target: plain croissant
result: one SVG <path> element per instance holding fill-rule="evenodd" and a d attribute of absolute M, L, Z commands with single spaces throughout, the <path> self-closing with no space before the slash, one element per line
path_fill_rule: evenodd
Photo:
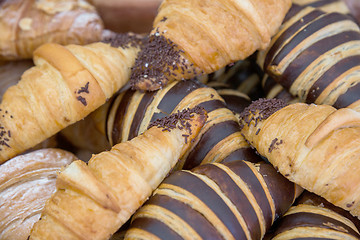
<path fill-rule="evenodd" d="M 0 60 L 9 60 L 31 58 L 34 50 L 41 45 L 45 43 L 52 42 L 63 45 L 74 44 L 82 45 L 100 41 L 103 28 L 103 24 L 101 19 L 93 6 L 83 0 L 5 0 L 0 2 Z"/>
<path fill-rule="evenodd" d="M 196 136 L 206 120 L 206 114 L 202 108 L 193 108 L 174 114 L 152 123 L 152 127 L 139 136 L 129 141 L 115 145 L 111 150 L 93 156 L 88 164 L 81 161 L 75 161 L 59 174 L 57 182 L 58 190 L 47 203 L 42 214 L 41 220 L 34 225 L 29 239 L 43 240 L 59 239 L 106 240 L 126 222 L 130 217 L 145 201 L 170 171 L 189 146 L 192 139 Z"/>
<path fill-rule="evenodd" d="M 242 132 L 247 140 L 254 146 L 261 155 L 266 157 L 284 176 L 311 192 L 315 193 L 337 206 L 349 211 L 352 215 L 360 217 L 360 200 L 359 196 L 360 186 L 360 157 L 360 113 L 347 108 L 337 110 L 331 106 L 299 103 L 289 105 L 285 107 L 282 101 L 275 99 L 267 100 L 261 99 L 254 102 L 242 113 L 241 121 L 243 125 Z"/>
<path fill-rule="evenodd" d="M 258 49 L 265 49 L 270 42 L 271 36 L 275 34 L 291 4 L 291 0 L 216 0 L 193 0 L 189 1 L 177 0 L 164 0 L 160 6 L 157 16 L 154 21 L 152 31 L 147 42 L 138 57 L 132 72 L 131 81 L 132 88 L 143 90 L 155 90 L 165 86 L 167 82 L 172 80 L 189 79 L 199 74 L 210 73 L 238 60 L 244 59 Z"/>
<path fill-rule="evenodd" d="M 120 47 L 116 48 L 104 43 L 95 43 L 84 46 L 75 45 L 63 46 L 51 43 L 43 45 L 34 52 L 34 60 L 35 66 L 26 71 L 17 85 L 11 87 L 4 93 L 0 108 L 0 126 L 1 130 L 0 143 L 0 163 L 33 146 L 51 136 L 67 126 L 83 118 L 103 104 L 129 80 L 130 68 L 134 61 L 139 48 L 130 46 L 124 48 Z"/>

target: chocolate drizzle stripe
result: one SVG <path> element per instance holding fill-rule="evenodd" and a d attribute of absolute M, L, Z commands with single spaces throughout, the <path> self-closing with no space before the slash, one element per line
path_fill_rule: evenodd
<path fill-rule="evenodd" d="M 274 169 L 272 165 L 264 163 L 260 163 L 259 173 L 261 174 L 274 201 L 276 212 L 275 220 L 286 212 L 293 202 L 295 197 L 295 184 L 289 181 Z M 285 191 L 288 194 L 284 194 Z"/>
<path fill-rule="evenodd" d="M 348 89 L 344 94 L 340 95 L 336 101 L 333 105 L 336 108 L 342 108 L 346 107 L 360 99 L 360 83 L 357 83 L 356 85 Z"/>
<path fill-rule="evenodd" d="M 201 137 L 199 141 L 196 145 L 190 152 L 184 164 L 183 169 L 191 169 L 196 166 L 200 165 L 203 160 L 213 147 L 222 140 L 234 133 L 241 131 L 238 123 L 229 119 L 228 121 L 220 122 L 210 127 Z"/>
<path fill-rule="evenodd" d="M 228 108 L 232 111 L 236 113 L 241 113 L 245 108 L 251 104 L 251 101 L 243 97 L 236 95 L 221 95 L 221 96 L 225 101 Z"/>
<path fill-rule="evenodd" d="M 114 122 L 112 132 L 112 136 L 111 136 L 113 144 L 114 145 L 120 142 L 121 142 L 122 136 L 122 127 L 125 115 L 126 115 L 126 112 L 131 100 L 133 95 L 134 95 L 135 91 L 127 90 L 129 91 L 126 91 L 116 111 L 115 117 L 114 118 Z"/>
<path fill-rule="evenodd" d="M 264 84 L 263 88 L 264 90 L 266 95 L 268 95 L 273 87 L 274 87 L 278 84 L 273 78 L 268 75 L 267 76 L 265 80 L 264 79 Z"/>
<path fill-rule="evenodd" d="M 201 102 L 198 106 L 202 107 L 207 111 L 205 112 L 209 113 L 215 110 L 222 108 L 226 108 L 225 103 L 223 101 L 216 99 L 212 100 L 206 101 L 205 102 Z"/>
<path fill-rule="evenodd" d="M 145 92 L 138 106 L 136 111 L 132 122 L 131 125 L 129 133 L 128 140 L 130 140 L 135 137 L 139 135 L 139 131 L 141 124 L 142 121 L 147 111 L 148 106 L 151 104 L 154 99 L 154 94 L 155 96 L 157 92 Z"/>
<path fill-rule="evenodd" d="M 332 82 L 337 78 L 347 71 L 354 67 L 359 66 L 360 66 L 360 52 L 359 55 L 347 57 L 347 58 L 342 59 L 338 62 L 332 66 L 314 83 L 310 89 L 306 99 L 307 104 L 308 103 L 313 103 L 321 93 L 321 92 L 329 86 L 331 82 Z M 360 99 L 360 92 L 358 92 L 356 100 Z M 345 107 L 351 104 L 350 102 L 348 105 L 347 105 L 341 107 Z"/>
<path fill-rule="evenodd" d="M 346 16 L 341 14 L 335 13 L 329 13 L 331 14 L 326 14 L 317 19 L 304 28 L 299 32 L 285 45 L 282 48 L 274 58 L 270 64 L 276 66 L 280 64 L 285 57 L 289 55 L 289 53 L 303 41 L 312 35 L 316 32 L 330 25 L 330 24 L 342 21 L 348 20 L 350 19 Z M 326 48 L 326 44 L 325 46 L 322 46 L 322 48 Z"/>
<path fill-rule="evenodd" d="M 340 2 L 337 0 L 319 0 L 312 3 L 306 5 L 309 6 L 317 8 L 322 7 L 326 5 L 330 5 L 336 2 Z"/>
<path fill-rule="evenodd" d="M 141 229 L 150 233 L 160 238 L 161 239 L 166 239 L 183 240 L 183 238 L 161 221 L 153 218 L 138 217 L 131 223 L 130 228 L 136 228 Z"/>
<path fill-rule="evenodd" d="M 164 195 L 154 194 L 156 195 L 152 196 L 148 202 L 148 204 L 157 205 L 170 211 L 179 217 L 185 222 L 189 225 L 204 239 L 210 239 L 212 238 L 221 239 L 221 236 L 215 227 L 200 213 L 195 210 L 190 206 L 178 200 L 172 198 L 168 196 Z"/>
<path fill-rule="evenodd" d="M 236 239 L 246 239 L 246 237 L 242 230 L 242 228 L 238 221 L 236 217 L 228 206 L 218 194 L 210 187 L 195 175 L 186 171 L 179 171 L 172 174 L 164 180 L 164 183 L 171 184 L 179 187 L 191 193 L 197 197 L 201 201 L 211 209 L 214 213 L 220 220 L 228 229 L 234 237 Z"/>
<path fill-rule="evenodd" d="M 325 38 L 315 43 L 309 47 L 301 53 L 292 61 L 279 79 L 279 83 L 287 89 L 289 89 L 291 86 L 303 71 L 313 62 L 327 52 L 332 49 L 343 44 L 351 41 L 360 39 L 360 33 L 353 31 L 346 32 L 342 32 L 338 34 Z"/>
<path fill-rule="evenodd" d="M 296 228 L 303 227 L 315 227 L 332 230 L 335 230 L 333 226 L 339 227 L 345 230 L 347 232 L 337 230 L 337 231 L 342 233 L 351 235 L 357 238 L 360 238 L 360 235 L 354 231 L 351 227 L 337 220 L 327 216 L 319 214 L 306 212 L 299 212 L 288 215 L 284 216 L 281 220 L 277 229 L 275 233 L 276 235 Z"/>
<path fill-rule="evenodd" d="M 164 112 L 167 113 L 171 113 L 182 100 L 189 94 L 196 89 L 203 87 L 204 87 L 204 85 L 194 80 L 187 80 L 185 81 L 179 81 L 164 95 L 162 99 L 158 105 L 158 109 L 160 109 Z M 161 113 L 156 113 L 151 117 L 151 122 L 155 121 L 157 119 L 161 118 L 165 116 L 165 114 Z"/>
<path fill-rule="evenodd" d="M 266 229 L 270 228 L 273 222 L 273 216 L 271 207 L 271 203 L 270 203 L 263 186 L 251 168 L 243 161 L 236 161 L 225 163 L 226 168 L 227 167 L 242 179 L 249 187 L 257 203 L 260 207 L 262 211 L 266 225 Z M 260 164 L 265 164 L 264 162 Z"/>
<path fill-rule="evenodd" d="M 241 148 L 237 149 L 229 154 L 229 155 L 222 160 L 222 163 L 226 163 L 238 160 L 243 160 L 255 163 L 262 161 L 262 160 L 255 152 L 252 148 L 248 147 L 244 148 Z"/>
<path fill-rule="evenodd" d="M 274 59 L 275 55 L 277 52 L 282 46 L 286 40 L 290 38 L 298 31 L 303 27 L 307 25 L 311 22 L 313 21 L 320 16 L 325 14 L 326 13 L 316 10 L 314 10 L 309 13 L 294 23 L 286 30 L 281 34 L 271 47 L 267 54 L 266 55 L 264 63 L 263 69 L 267 69 L 272 59 Z"/>
<path fill-rule="evenodd" d="M 106 139 L 110 142 L 109 134 L 108 130 L 109 132 L 109 125 L 108 127 L 109 122 L 109 118 L 111 109 L 112 109 L 114 104 L 117 97 L 118 97 L 120 96 L 115 94 L 109 101 L 110 101 L 108 108 L 108 110 L 106 114 L 105 121 L 105 133 Z"/>
<path fill-rule="evenodd" d="M 292 4 L 292 5 L 290 9 L 287 14 L 286 14 L 284 19 L 283 22 L 284 23 L 288 21 L 293 17 L 298 14 L 301 10 L 302 10 L 306 7 L 301 6 L 297 4 Z"/>
<path fill-rule="evenodd" d="M 250 201 L 249 197 L 243 191 L 224 170 L 220 168 L 213 164 L 207 164 L 196 167 L 192 171 L 199 174 L 204 175 L 216 183 L 224 194 L 228 197 L 235 206 L 243 218 L 246 224 L 247 229 L 250 233 L 252 239 L 262 239 L 260 221 L 253 206 Z M 259 207 L 256 202 L 256 207 Z"/>

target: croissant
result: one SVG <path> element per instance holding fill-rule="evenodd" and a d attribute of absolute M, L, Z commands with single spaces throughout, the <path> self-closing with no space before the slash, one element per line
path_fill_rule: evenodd
<path fill-rule="evenodd" d="M 358 25 L 350 16 L 339 13 L 326 13 L 311 7 L 302 7 L 294 4 L 285 19 L 280 31 L 274 36 L 268 49 L 259 53 L 258 58 L 258 63 L 275 81 L 279 83 L 294 96 L 299 98 L 301 102 L 332 105 L 337 108 L 341 108 L 348 107 L 360 111 L 359 91 L 360 73 L 359 69 L 360 57 L 360 30 Z"/>
<path fill-rule="evenodd" d="M 262 239 L 265 233 L 276 219 L 283 215 L 302 191 L 302 189 L 282 176 L 269 164 L 262 162 L 255 164 L 245 161 L 237 160 L 227 164 L 215 163 L 207 164 L 199 166 L 190 171 L 183 170 L 175 172 L 165 179 L 161 185 L 157 188 L 151 198 L 134 215 L 129 229 L 125 235 L 125 239 Z"/>
<path fill-rule="evenodd" d="M 55 183 L 57 174 L 61 168 L 68 165 L 77 159 L 72 153 L 64 150 L 52 148 L 38 150 L 13 158 L 0 166 L 0 240 L 26 240 L 34 223 L 40 218 L 41 212 L 44 207 L 46 200 L 49 199 L 56 189 Z"/>
<path fill-rule="evenodd" d="M 134 61 L 139 48 L 129 46 L 115 48 L 106 43 L 95 43 L 84 46 L 74 45 L 62 46 L 57 44 L 49 43 L 43 45 L 34 52 L 34 60 L 35 66 L 26 71 L 17 85 L 11 87 L 6 91 L 0 104 L 0 125 L 2 132 L 0 139 L 0 163 L 33 146 L 51 136 L 67 126 L 81 119 L 100 106 L 129 80 L 130 68 Z"/>
<path fill-rule="evenodd" d="M 347 108 L 337 110 L 331 106 L 300 103 L 293 104 L 286 106 L 283 101 L 275 99 L 261 99 L 254 102 L 241 114 L 242 132 L 247 140 L 254 146 L 261 155 L 265 157 L 286 177 L 307 190 L 325 198 L 329 202 L 348 211 L 355 216 L 360 217 L 360 201 L 358 192 L 360 188 L 359 160 L 360 148 L 360 113 Z"/>
<path fill-rule="evenodd" d="M 80 160 L 74 162 L 58 175 L 57 182 L 57 191 L 46 204 L 40 221 L 35 224 L 30 235 L 30 239 L 44 239 L 48 240 L 55 239 L 108 239 L 145 201 L 165 177 L 188 147 L 192 139 L 196 136 L 206 120 L 206 114 L 202 108 L 193 108 L 177 113 L 156 121 L 151 124 L 149 129 L 139 136 L 129 141 L 115 145 L 111 150 L 93 156 L 88 165 Z"/>
<path fill-rule="evenodd" d="M 359 219 L 352 216 L 346 211 L 333 205 L 317 195 L 305 191 L 296 201 L 295 205 L 290 208 L 278 222 L 274 224 L 274 228 L 268 233 L 264 239 L 280 240 L 297 239 L 329 239 L 350 240 L 360 239 L 360 234 L 358 228 L 360 223 Z"/>
<path fill-rule="evenodd" d="M 204 126 L 197 137 L 193 141 L 189 149 L 178 163 L 175 169 L 190 169 L 198 165 L 210 162 L 230 161 L 232 159 L 241 159 L 245 156 L 255 162 L 259 162 L 259 158 L 241 135 L 238 120 L 231 110 L 228 109 L 223 100 L 215 90 L 195 80 L 189 80 L 185 81 L 174 81 L 158 91 L 148 92 L 135 91 L 130 89 L 122 93 L 114 99 L 108 110 L 106 130 L 108 139 L 111 145 L 129 140 L 145 131 L 150 123 L 157 119 L 186 108 L 190 107 L 201 106 L 208 112 L 208 118 Z M 246 99 L 244 105 L 249 102 Z"/>
<path fill-rule="evenodd" d="M 5 0 L 0 2 L 0 60 L 11 60 L 28 58 L 32 58 L 33 51 L 42 44 L 49 42 L 57 43 L 62 45 L 75 44 L 82 45 L 100 41 L 103 28 L 103 24 L 101 19 L 93 6 L 83 0 Z"/>
<path fill-rule="evenodd" d="M 224 67 L 229 64 L 246 58 L 259 49 L 265 49 L 270 42 L 271 36 L 275 34 L 291 5 L 291 0 L 244 0 L 240 1 L 230 0 L 193 0 L 189 1 L 175 0 L 164 0 L 160 6 L 153 24 L 153 29 L 144 47 L 137 58 L 131 74 L 131 86 L 135 89 L 152 91 L 164 87 L 168 81 L 193 78 L 197 75 L 211 73 Z"/>
<path fill-rule="evenodd" d="M 292 95 L 285 89 L 272 78 L 269 75 L 265 74 L 262 80 L 262 87 L 266 98 L 270 99 L 274 98 L 283 100 L 287 103 L 293 103 L 300 102 L 300 100 Z"/>

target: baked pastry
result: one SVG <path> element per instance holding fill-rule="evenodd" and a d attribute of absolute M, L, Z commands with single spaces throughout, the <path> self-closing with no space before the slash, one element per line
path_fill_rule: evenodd
<path fill-rule="evenodd" d="M 239 60 L 243 60 L 259 49 L 265 49 L 270 42 L 271 37 L 276 33 L 291 5 L 291 0 L 244 0 L 240 1 L 228 0 L 220 0 L 216 1 L 208 0 L 198 0 L 184 1 L 164 0 L 161 5 L 153 24 L 153 29 L 143 49 L 140 53 L 132 70 L 131 84 L 134 89 L 152 91 L 164 87 L 169 81 L 192 78 L 200 74 L 209 74 Z"/>
<path fill-rule="evenodd" d="M 129 229 L 125 235 L 125 239 L 261 239 L 276 219 L 283 215 L 302 191 L 299 187 L 282 176 L 269 164 L 263 162 L 256 164 L 245 161 L 237 160 L 227 164 L 216 163 L 201 165 L 190 171 L 183 170 L 171 173 L 155 191 L 151 198 L 134 215 Z"/>
<path fill-rule="evenodd" d="M 358 192 L 360 188 L 359 160 L 360 148 L 360 113 L 347 108 L 337 110 L 331 106 L 300 103 L 293 104 L 286 106 L 283 101 L 275 99 L 261 99 L 254 102 L 241 114 L 242 132 L 247 140 L 253 145 L 262 156 L 266 157 L 279 172 L 292 181 L 309 191 L 315 193 L 335 205 L 349 211 L 352 215 L 360 217 L 360 201 Z"/>
<path fill-rule="evenodd" d="M 38 150 L 13 158 L 0 166 L 0 240 L 26 240 L 34 223 L 40 218 L 41 212 L 44 207 L 46 202 L 56 190 L 55 184 L 57 173 L 64 167 L 76 160 L 76 157 L 71 153 L 64 150 L 52 148 Z"/>
<path fill-rule="evenodd" d="M 150 92 L 135 91 L 130 89 L 122 93 L 113 100 L 107 114 L 106 125 L 107 136 L 111 145 L 129 140 L 139 135 L 146 130 L 149 124 L 157 119 L 186 108 L 190 107 L 201 106 L 208 112 L 208 118 L 204 126 L 197 137 L 193 141 L 189 149 L 178 163 L 176 169 L 190 169 L 198 165 L 210 162 L 230 161 L 230 159 L 241 159 L 245 156 L 255 162 L 259 161 L 259 158 L 241 135 L 238 120 L 231 110 L 228 109 L 223 100 L 215 90 L 193 79 L 185 81 L 176 81 L 169 84 L 161 90 Z"/>
<path fill-rule="evenodd" d="M 109 151 L 94 155 L 88 164 L 81 161 L 75 161 L 59 174 L 57 180 L 57 191 L 47 203 L 42 213 L 41 220 L 35 224 L 31 232 L 30 239 L 42 239 L 46 240 L 57 239 L 85 239 L 92 240 L 109 239 L 112 234 L 117 231 L 146 200 L 160 183 L 188 148 L 192 139 L 196 136 L 206 120 L 206 114 L 202 108 L 192 108 L 169 116 L 160 120 L 153 122 L 149 129 L 139 136 L 127 142 L 117 144 Z"/>
<path fill-rule="evenodd" d="M 32 60 L 22 60 L 18 61 L 9 61 L 1 62 L 0 60 L 0 102 L 2 98 L 2 96 L 7 89 L 8 88 L 13 85 L 17 84 L 20 79 L 22 74 L 28 69 L 33 66 L 33 64 Z"/>
<path fill-rule="evenodd" d="M 332 105 L 337 108 L 341 108 L 348 107 L 360 111 L 359 89 L 360 75 L 359 67 L 360 59 L 360 30 L 358 25 L 350 16 L 339 13 L 328 13 L 309 7 L 301 7 L 294 4 L 285 19 L 280 31 L 274 36 L 268 49 L 259 53 L 258 62 L 265 72 L 280 84 L 294 96 L 299 98 L 300 101 L 310 103 Z"/>
<path fill-rule="evenodd" d="M 297 239 L 329 239 L 354 240 L 360 238 L 360 234 L 358 228 L 360 225 L 360 220 L 352 216 L 346 211 L 333 205 L 317 195 L 305 191 L 296 201 L 295 205 L 290 208 L 278 222 L 274 225 L 274 229 L 266 235 L 264 239 L 280 240 Z"/>
<path fill-rule="evenodd" d="M 117 43 L 119 47 L 114 47 L 106 43 L 95 43 L 84 46 L 76 45 L 63 46 L 51 43 L 44 44 L 34 52 L 34 58 L 35 66 L 26 71 L 17 85 L 11 87 L 6 91 L 0 104 L 0 125 L 3 133 L 0 138 L 0 163 L 18 154 L 51 136 L 67 126 L 81 119 L 103 104 L 129 80 L 130 68 L 134 61 L 139 48 L 119 37 Z"/>
<path fill-rule="evenodd" d="M 103 28 L 103 24 L 101 19 L 93 6 L 83 0 L 4 0 L 0 2 L 0 60 L 11 60 L 28 58 L 32 58 L 33 51 L 42 44 L 49 42 L 57 43 L 62 45 L 75 44 L 84 45 L 101 40 L 101 35 Z"/>

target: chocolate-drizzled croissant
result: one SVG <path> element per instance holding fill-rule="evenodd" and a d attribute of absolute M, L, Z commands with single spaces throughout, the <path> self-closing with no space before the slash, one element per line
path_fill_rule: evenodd
<path fill-rule="evenodd" d="M 150 92 L 144 92 L 129 90 L 122 93 L 114 99 L 109 111 L 107 119 L 107 135 L 111 145 L 131 139 L 145 131 L 150 123 L 155 120 L 169 114 L 188 107 L 201 106 L 208 112 L 208 119 L 200 133 L 193 141 L 189 150 L 184 156 L 177 167 L 180 168 L 190 169 L 202 163 L 213 162 L 220 162 L 226 158 L 235 159 L 243 158 L 245 154 L 250 159 L 250 155 L 253 155 L 254 162 L 258 162 L 258 157 L 254 155 L 252 150 L 241 135 L 238 120 L 232 112 L 226 106 L 223 100 L 216 91 L 195 80 L 189 80 L 185 81 L 177 81 L 171 83 L 161 90 Z"/>
<path fill-rule="evenodd" d="M 303 102 L 332 105 L 337 108 L 349 107 L 360 111 L 360 83 L 360 40 L 360 31 L 359 27 L 350 16 L 339 13 L 326 13 L 311 7 L 301 7 L 294 4 L 286 17 L 281 29 L 273 38 L 269 48 L 265 51 L 260 52 L 258 62 L 265 72 L 271 76 L 294 96 L 299 98 Z"/>
<path fill-rule="evenodd" d="M 179 159 L 186 151 L 191 141 L 199 132 L 206 120 L 206 112 L 200 108 L 194 108 L 185 110 L 152 123 L 151 127 L 141 135 L 129 141 L 117 144 L 112 149 L 93 156 L 87 164 L 79 160 L 72 163 L 59 174 L 57 180 L 57 191 L 46 204 L 40 219 L 34 226 L 30 235 L 30 240 L 74 239 L 79 240 L 102 240 L 109 239 L 112 234 L 117 231 L 146 200 L 166 176 Z"/>
<path fill-rule="evenodd" d="M 335 205 L 349 211 L 352 215 L 360 217 L 360 176 L 359 171 L 360 157 L 360 113 L 348 108 L 336 109 L 328 105 L 321 105 L 298 103 L 285 106 L 284 102 L 274 99 L 262 99 L 252 103 L 241 115 L 241 121 L 243 125 L 242 132 L 247 140 L 254 146 L 261 155 L 266 157 L 284 176 L 311 192 L 316 193 Z"/>
<path fill-rule="evenodd" d="M 360 220 L 352 216 L 346 211 L 333 205 L 317 195 L 305 191 L 296 201 L 296 202 L 284 215 L 284 216 L 275 223 L 272 230 L 265 237 L 265 239 L 279 240 L 296 239 L 311 239 L 324 240 L 328 239 L 351 240 L 360 239 L 360 234 L 358 228 L 360 225 Z"/>
<path fill-rule="evenodd" d="M 301 193 L 302 189 L 287 180 L 270 165 L 263 162 L 256 164 L 240 160 L 223 164 L 219 163 L 206 164 L 195 168 L 190 171 L 181 170 L 173 173 L 164 180 L 144 206 L 137 211 L 133 217 L 129 230 L 126 232 L 125 239 L 261 239 L 276 219 L 284 214 L 294 201 L 297 196 Z"/>
<path fill-rule="evenodd" d="M 74 44 L 84 45 L 94 42 L 100 41 L 103 28 L 103 24 L 101 18 L 96 12 L 95 8 L 84 0 L 54 0 L 50 1 L 46 0 L 4 0 L 0 2 L 0 59 L 5 60 L 32 58 L 33 51 L 38 47 L 45 43 L 51 42 L 63 45 Z"/>
<path fill-rule="evenodd" d="M 153 24 L 154 28 L 149 37 L 148 41 L 140 53 L 132 70 L 131 83 L 133 88 L 143 90 L 156 90 L 165 86 L 168 81 L 185 79 L 189 79 L 203 73 L 208 74 L 220 69 L 231 63 L 244 59 L 259 49 L 265 49 L 270 42 L 271 37 L 275 34 L 291 4 L 291 0 L 244 0 L 240 1 L 232 0 L 193 0 L 189 1 L 177 0 L 164 0 L 161 5 Z"/>

